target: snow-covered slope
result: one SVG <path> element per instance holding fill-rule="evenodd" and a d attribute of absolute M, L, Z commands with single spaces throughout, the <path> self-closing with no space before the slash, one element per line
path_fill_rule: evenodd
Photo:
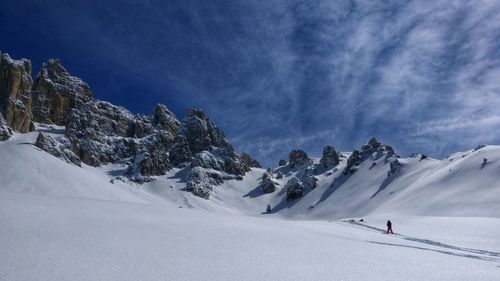
<path fill-rule="evenodd" d="M 442 161 L 428 158 L 423 160 L 419 157 L 397 158 L 401 166 L 394 174 L 388 175 L 390 164 L 384 157 L 371 157 L 361 162 L 354 173 L 344 174 L 349 154 L 344 152 L 338 165 L 330 169 L 317 169 L 317 186 L 305 192 L 303 196 L 294 200 L 287 200 L 287 183 L 293 176 L 301 177 L 310 166 L 306 165 L 292 168 L 287 165 L 274 169 L 271 173 L 277 188 L 273 193 L 264 193 L 259 185 L 264 169 L 253 168 L 242 180 L 228 180 L 215 187 L 209 200 L 199 198 L 186 191 L 186 169 L 173 168 L 167 175 L 157 177 L 154 181 L 140 185 L 120 177 L 127 166 L 123 161 L 95 168 L 84 164 L 80 167 L 68 163 L 33 146 L 37 132 L 25 134 L 17 134 L 8 141 L 0 142 L 0 156 L 4 161 L 0 168 L 0 191 L 46 195 L 146 203 L 157 202 L 183 207 L 190 207 L 220 212 L 260 215 L 269 203 L 272 207 L 272 215 L 301 218 L 327 219 L 380 214 L 449 216 L 469 216 L 500 217 L 500 146 L 486 146 L 479 149 L 451 155 Z M 56 136 L 60 133 L 57 129 L 44 134 Z M 313 159 L 313 166 L 318 167 L 319 159 Z"/>
<path fill-rule="evenodd" d="M 0 250 L 0 280 L 276 280 L 500 280 L 500 248 L 499 189 L 498 184 L 500 147 L 488 146 L 476 151 L 455 154 L 442 161 L 414 157 L 398 159 L 402 166 L 389 177 L 390 163 L 381 158 L 364 160 L 353 174 L 343 174 L 349 154 L 345 154 L 338 166 L 324 170 L 318 169 L 318 185 L 298 199 L 286 201 L 286 184 L 289 179 L 304 172 L 305 167 L 280 167 L 270 172 L 274 175 L 282 174 L 282 178 L 272 178 L 277 184 L 276 192 L 264 194 L 258 184 L 265 169 L 253 169 L 241 180 L 227 180 L 215 188 L 208 201 L 185 191 L 185 170 L 177 168 L 151 182 L 140 184 L 117 178 L 126 167 L 125 163 L 119 162 L 95 168 L 83 164 L 79 167 L 40 150 L 33 145 L 38 133 L 16 134 L 8 141 L 0 142 Z M 384 235 L 382 229 L 387 219 L 392 219 L 396 235 Z M 267 204 L 273 205 L 273 214 L 262 214 Z M 364 222 L 349 222 L 339 217 L 352 217 L 357 221 L 363 216 Z M 54 130 L 46 135 L 56 136 L 61 133 Z M 485 157 L 488 161 L 481 167 Z"/>
<path fill-rule="evenodd" d="M 372 227 L 383 227 L 385 217 L 365 217 L 365 225 L 336 221 L 290 221 L 271 216 L 256 217 L 208 212 L 160 204 L 147 204 L 18 193 L 0 192 L 0 280 L 38 280 L 42 281 L 63 280 L 142 280 L 146 281 L 161 280 L 410 280 L 500 280 L 500 223 L 498 219 L 477 218 L 391 217 L 397 235 L 387 235 Z"/>

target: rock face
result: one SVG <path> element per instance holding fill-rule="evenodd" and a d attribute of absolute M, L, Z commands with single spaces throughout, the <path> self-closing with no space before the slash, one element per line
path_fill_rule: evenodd
<path fill-rule="evenodd" d="M 92 99 L 92 95 L 89 86 L 79 78 L 71 76 L 67 70 L 61 65 L 59 60 L 55 59 L 51 59 L 43 65 L 35 80 L 33 87 L 33 121 L 43 123 L 53 123 L 61 126 L 65 126 L 72 108 L 81 108 L 84 104 Z"/>
<path fill-rule="evenodd" d="M 250 169 L 242 163 L 239 157 L 234 150 L 225 137 L 223 132 L 210 121 L 201 110 L 194 109 L 190 109 L 181 123 L 180 132 L 183 136 L 192 155 L 195 155 L 204 151 L 209 153 L 220 160 L 218 165 L 214 165 L 213 169 L 225 172 L 229 174 L 238 175 L 243 175 Z"/>
<path fill-rule="evenodd" d="M 313 162 L 307 155 L 303 150 L 292 150 L 289 154 L 289 159 L 288 163 L 291 168 L 293 168 L 297 166 L 302 166 L 311 165 Z"/>
<path fill-rule="evenodd" d="M 2 115 L 0 113 L 0 141 L 4 141 L 9 139 L 12 135 L 12 131 L 8 126 Z"/>
<path fill-rule="evenodd" d="M 182 123 L 181 130 L 183 135 L 184 135 L 192 153 L 198 153 L 205 150 L 210 150 L 214 147 L 225 147 L 229 148 L 230 146 L 221 130 L 214 125 L 205 115 L 201 110 L 195 109 L 189 109 Z"/>
<path fill-rule="evenodd" d="M 318 180 L 315 176 L 317 173 L 317 171 L 311 166 L 304 171 L 304 174 L 302 178 L 302 181 L 305 187 L 311 190 L 317 187 Z"/>
<path fill-rule="evenodd" d="M 11 128 L 22 133 L 29 132 L 33 127 L 31 124 L 32 115 L 31 111 L 32 105 L 31 91 L 32 83 L 31 73 L 32 69 L 31 63 L 28 59 L 12 60 L 8 54 L 0 53 L 0 110 L 4 118 L 7 125 Z"/>
<path fill-rule="evenodd" d="M 340 159 L 339 155 L 335 149 L 335 148 L 329 145 L 326 145 L 323 149 L 322 157 L 320 160 L 320 164 L 325 168 L 329 168 L 337 166 L 339 163 Z"/>
<path fill-rule="evenodd" d="M 271 173 L 265 172 L 261 178 L 260 187 L 264 193 L 273 193 L 276 189 L 276 183 L 273 181 Z"/>
<path fill-rule="evenodd" d="M 285 166 L 287 163 L 287 161 L 282 159 L 280 160 L 279 161 L 278 165 L 281 166 Z"/>
<path fill-rule="evenodd" d="M 390 162 L 390 169 L 387 174 L 388 178 L 389 177 L 393 175 L 397 174 L 403 165 L 400 163 L 398 159 L 395 159 Z"/>
<path fill-rule="evenodd" d="M 371 138 L 368 143 L 362 146 L 361 150 L 354 150 L 350 157 L 348 159 L 346 167 L 344 171 L 344 175 L 352 174 L 356 171 L 358 166 L 364 161 L 369 158 L 376 160 L 384 157 L 386 162 L 393 157 L 397 158 L 399 157 L 394 151 L 391 146 L 386 145 L 382 144 L 374 138 Z"/>
<path fill-rule="evenodd" d="M 287 192 L 286 199 L 288 201 L 290 201 L 295 200 L 303 196 L 305 189 L 304 185 L 301 180 L 296 177 L 293 177 L 287 182 L 286 187 Z"/>
<path fill-rule="evenodd" d="M 261 166 L 259 162 L 246 153 L 243 152 L 240 156 L 240 160 L 244 166 L 251 168 L 261 168 Z"/>
<path fill-rule="evenodd" d="M 64 160 L 69 163 L 75 164 L 79 166 L 81 165 L 81 161 L 79 157 L 74 154 L 71 150 L 71 144 L 67 138 L 62 137 L 56 138 L 46 135 L 39 133 L 35 143 L 35 146 L 54 156 Z"/>
<path fill-rule="evenodd" d="M 155 176 L 162 175 L 174 167 L 187 169 L 187 190 L 198 196 L 208 199 L 214 187 L 225 180 L 240 179 L 252 167 L 260 167 L 259 163 L 246 154 L 239 156 L 225 137 L 224 133 L 200 110 L 192 109 L 188 111 L 183 121 L 179 122 L 173 113 L 165 105 L 157 104 L 150 116 L 134 115 L 124 108 L 93 99 L 89 86 L 79 78 L 70 75 L 57 59 L 52 59 L 43 65 L 34 82 L 31 77 L 31 62 L 25 59 L 13 60 L 6 54 L 0 54 L 0 135 L 0 140 L 7 140 L 12 134 L 11 128 L 23 133 L 34 129 L 33 120 L 43 128 L 43 124 L 65 126 L 65 135 L 39 134 L 35 144 L 39 148 L 70 163 L 97 166 L 123 160 L 128 165 L 125 174 L 130 179 L 139 183 L 153 180 Z"/>

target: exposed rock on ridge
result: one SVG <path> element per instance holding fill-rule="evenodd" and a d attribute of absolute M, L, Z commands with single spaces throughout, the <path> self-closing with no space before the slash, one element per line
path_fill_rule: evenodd
<path fill-rule="evenodd" d="M 8 54 L 0 53 L 0 110 L 4 118 L 7 125 L 13 129 L 22 133 L 29 132 L 33 127 L 31 124 L 32 115 L 31 111 L 32 101 L 31 95 L 32 79 L 31 74 L 32 68 L 31 63 L 28 59 L 12 60 Z"/>
<path fill-rule="evenodd" d="M 52 59 L 43 65 L 33 84 L 30 61 L 25 59 L 13 60 L 6 54 L 0 54 L 0 113 L 0 140 L 7 140 L 12 134 L 12 129 L 24 133 L 34 129 L 33 121 L 46 128 L 44 124 L 65 126 L 64 135 L 39 134 L 35 145 L 45 151 L 68 162 L 78 165 L 82 162 L 88 165 L 97 166 L 122 160 L 127 161 L 126 175 L 132 180 L 142 182 L 151 180 L 153 176 L 162 175 L 174 167 L 188 169 L 187 186 L 195 195 L 205 198 L 209 197 L 214 186 L 228 179 L 240 179 L 250 168 L 260 164 L 247 155 L 239 156 L 225 137 L 223 132 L 209 120 L 201 110 L 193 109 L 188 111 L 183 121 L 179 122 L 173 113 L 165 105 L 158 104 L 150 116 L 134 115 L 124 108 L 93 99 L 89 86 L 79 78 L 70 75 L 57 59 Z"/>
<path fill-rule="evenodd" d="M 84 104 L 92 99 L 92 95 L 89 86 L 79 78 L 70 75 L 68 71 L 61 65 L 59 60 L 55 59 L 51 59 L 43 65 L 35 80 L 33 87 L 33 121 L 43 123 L 53 123 L 57 125 L 64 126 L 72 108 L 81 108 Z"/>

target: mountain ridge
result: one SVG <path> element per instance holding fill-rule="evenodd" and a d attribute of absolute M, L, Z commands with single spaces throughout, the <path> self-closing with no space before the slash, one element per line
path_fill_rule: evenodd
<path fill-rule="evenodd" d="M 164 105 L 158 104 L 149 115 L 133 114 L 124 108 L 93 98 L 90 88 L 84 81 L 71 75 L 58 60 L 52 59 L 43 65 L 35 80 L 31 78 L 31 64 L 27 59 L 13 60 L 6 54 L 1 54 L 0 95 L 0 139 L 7 144 L 2 149 L 13 149 L 11 142 L 18 144 L 27 143 L 78 168 L 100 171 L 103 185 L 134 186 L 187 207 L 196 206 L 209 209 L 232 208 L 252 212 L 264 209 L 267 204 L 271 205 L 271 214 L 295 217 L 361 216 L 374 212 L 392 212 L 453 215 L 453 213 L 469 215 L 482 214 L 478 209 L 482 200 L 491 205 L 486 213 L 490 216 L 500 216 L 500 210 L 496 205 L 500 187 L 500 147 L 481 145 L 470 151 L 454 153 L 441 161 L 419 154 L 403 157 L 399 156 L 392 147 L 372 138 L 358 149 L 348 152 L 337 151 L 332 145 L 326 145 L 320 158 L 311 158 L 301 149 L 290 150 L 287 160 L 280 160 L 276 168 L 262 169 L 259 163 L 246 153 L 238 155 L 222 131 L 200 109 L 189 109 L 181 121 Z M 29 141 L 22 141 L 22 134 L 29 134 Z M 462 212 L 460 205 L 467 206 Z M 188 194 L 204 200 L 199 201 Z M 55 161 L 48 158 L 40 161 Z M 73 167 L 67 173 L 74 173 Z"/>

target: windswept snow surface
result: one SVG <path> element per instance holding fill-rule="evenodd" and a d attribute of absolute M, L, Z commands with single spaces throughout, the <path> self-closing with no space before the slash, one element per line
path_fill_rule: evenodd
<path fill-rule="evenodd" d="M 258 180 L 264 170 L 257 169 L 249 173 L 243 181 L 229 181 L 216 188 L 210 200 L 200 199 L 183 190 L 182 169 L 144 185 L 118 181 L 110 182 L 111 177 L 124 168 L 124 163 L 97 168 L 71 165 L 37 149 L 32 144 L 36 138 L 36 133 L 13 136 L 11 140 L 0 143 L 0 281 L 25 280 L 197 280 L 500 280 L 500 232 L 498 179 L 500 150 L 497 146 L 453 155 L 450 159 L 421 161 L 411 158 L 401 159 L 404 165 L 400 174 L 387 185 L 387 166 L 378 163 L 374 168 L 368 160 L 341 186 L 332 190 L 332 181 L 342 168 L 330 175 L 331 170 L 319 175 L 319 186 L 295 203 L 284 203 L 284 184 L 295 172 L 290 170 L 280 182 L 279 190 L 272 194 L 262 194 L 258 188 Z M 396 234 L 391 236 L 382 232 L 387 219 L 391 219 Z M 270 202 L 276 212 L 267 216 L 261 213 Z M 354 222 L 348 222 L 349 216 L 363 215 L 364 223 Z M 483 157 L 489 158 L 488 165 L 480 167 Z M 369 176 L 373 179 L 370 184 L 362 179 Z"/>
<path fill-rule="evenodd" d="M 216 213 L 162 205 L 0 192 L 0 249 L 0 280 L 216 280 L 500 280 L 500 223 L 498 219 L 411 217 L 392 218 L 397 235 L 387 235 L 376 229 L 341 221 L 291 221 L 269 216 L 255 217 Z M 370 226 L 383 227 L 385 218 L 364 218 Z"/>

